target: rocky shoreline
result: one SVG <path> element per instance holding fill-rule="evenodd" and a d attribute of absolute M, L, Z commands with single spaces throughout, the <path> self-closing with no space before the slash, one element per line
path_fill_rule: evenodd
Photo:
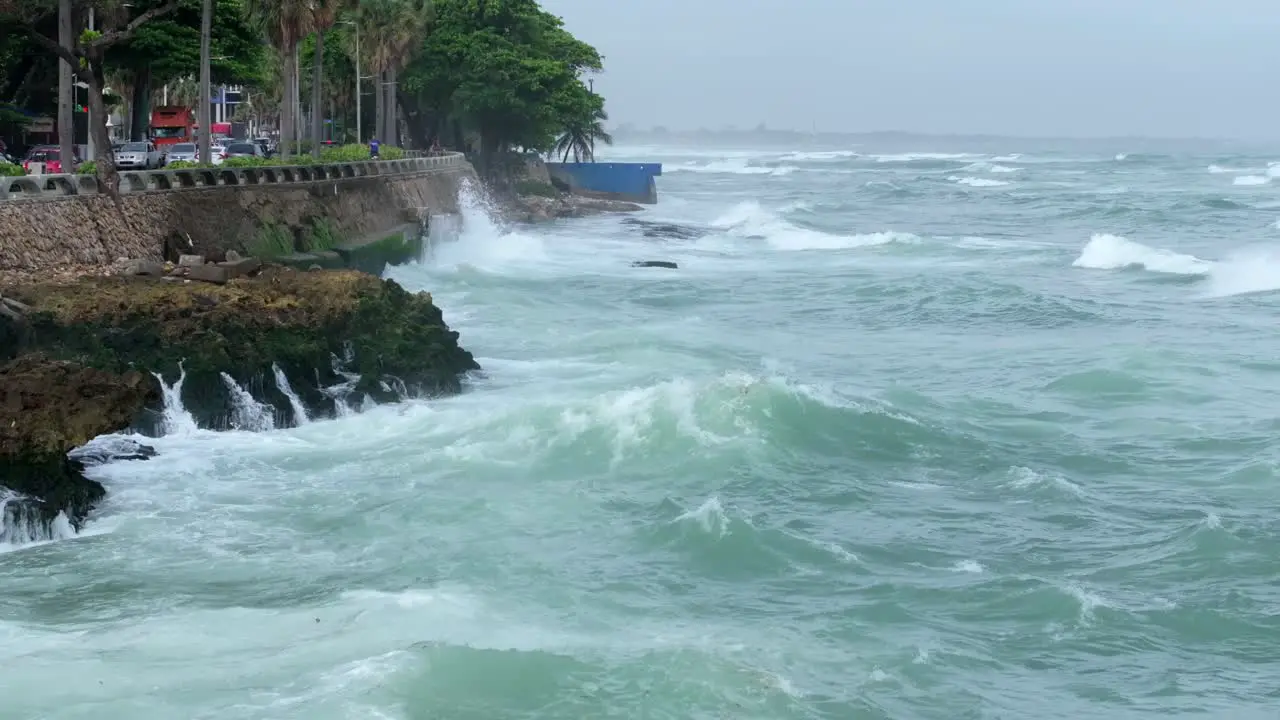
<path fill-rule="evenodd" d="M 116 458 L 145 459 L 155 452 L 141 444 L 84 447 L 96 437 L 127 431 L 156 436 L 164 430 L 164 390 L 177 395 L 198 426 L 215 430 L 238 426 L 238 403 L 253 402 L 271 428 L 344 413 L 351 405 L 457 393 L 464 375 L 480 368 L 426 293 L 409 293 L 394 282 L 352 269 L 323 269 L 310 254 L 267 264 L 228 253 L 217 262 L 185 256 L 175 263 L 120 258 L 112 263 L 0 270 L 0 543 L 48 538 L 62 521 L 76 533 L 107 490 L 84 474 L 87 467 Z M 509 222 L 533 223 L 644 209 L 633 203 L 554 193 L 498 197 L 498 214 Z M 344 256 L 335 263 L 360 266 Z"/>
<path fill-rule="evenodd" d="M 630 202 L 581 196 L 564 193 L 560 193 L 552 196 L 538 195 L 517 195 L 504 206 L 504 214 L 509 221 L 531 223 L 545 222 L 558 219 L 580 218 L 609 213 L 629 213 L 643 211 L 643 206 Z"/>
<path fill-rule="evenodd" d="M 82 474 L 92 457 L 67 455 L 97 436 L 129 430 L 156 435 L 164 422 L 163 389 L 174 391 L 199 426 L 214 429 L 233 427 L 246 395 L 280 427 L 341 413 L 348 402 L 380 402 L 457 393 L 465 373 L 480 369 L 471 354 L 462 348 L 428 293 L 410 293 L 392 281 L 354 270 L 301 270 L 257 263 L 243 276 L 211 282 L 147 273 L 0 279 L 0 480 L 0 539 L 24 527 L 48 534 L 61 514 L 76 531 L 106 490 Z"/>

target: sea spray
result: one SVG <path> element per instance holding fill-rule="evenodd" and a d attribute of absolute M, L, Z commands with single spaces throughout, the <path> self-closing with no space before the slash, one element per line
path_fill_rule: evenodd
<path fill-rule="evenodd" d="M 180 361 L 179 366 L 180 375 L 172 385 L 167 384 L 159 373 L 152 373 L 160 384 L 162 392 L 162 413 L 161 430 L 164 435 L 185 435 L 194 433 L 199 429 L 196 420 L 183 404 L 182 393 L 186 377 L 185 367 Z"/>
<path fill-rule="evenodd" d="M 36 543 L 50 542 L 74 537 L 76 533 L 65 513 L 59 512 L 50 522 L 43 519 L 31 500 L 0 486 L 0 554 Z"/>
<path fill-rule="evenodd" d="M 299 426 L 306 425 L 311 421 L 306 408 L 300 398 L 292 388 L 287 377 L 278 364 L 272 363 L 272 369 L 274 378 L 278 389 L 289 401 L 294 417 L 294 425 Z"/>
<path fill-rule="evenodd" d="M 269 431 L 275 428 L 274 415 L 275 409 L 268 404 L 260 402 L 247 390 L 238 384 L 229 374 L 222 372 L 220 376 L 230 395 L 232 406 L 232 414 L 230 420 L 232 428 L 243 431 Z"/>

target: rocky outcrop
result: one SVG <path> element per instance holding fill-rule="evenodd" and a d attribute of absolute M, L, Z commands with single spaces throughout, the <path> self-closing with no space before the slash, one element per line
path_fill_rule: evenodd
<path fill-rule="evenodd" d="M 506 213 L 507 219 L 517 222 L 543 222 L 556 219 L 578 218 L 607 213 L 625 213 L 641 211 L 644 207 L 630 202 L 586 197 L 561 193 L 542 195 L 516 195 L 507 205 Z"/>
<path fill-rule="evenodd" d="M 304 271 L 271 264 L 252 277 L 239 277 L 220 284 L 149 275 L 81 278 L 72 282 L 38 281 L 0 289 L 9 312 L 0 315 L 0 363 L 8 363 L 0 373 L 0 484 L 29 499 L 21 505 L 28 523 L 33 516 L 46 524 L 61 511 L 77 526 L 103 490 L 79 472 L 86 457 L 68 459 L 67 452 L 101 434 L 131 427 L 144 433 L 159 431 L 164 415 L 160 379 L 180 392 L 183 406 L 203 428 L 228 428 L 248 391 L 261 406 L 274 409 L 277 427 L 337 413 L 344 394 L 385 401 L 458 392 L 464 373 L 480 368 L 470 353 L 459 346 L 457 332 L 450 330 L 428 293 L 411 293 L 392 282 L 355 270 Z"/>
<path fill-rule="evenodd" d="M 0 484 L 11 492 L 0 489 L 0 541 L 41 539 L 62 512 L 72 528 L 78 530 L 92 506 L 105 495 L 104 487 L 83 475 L 84 460 L 68 458 L 68 452 L 97 436 L 127 428 L 148 405 L 159 401 L 160 395 L 154 379 L 136 371 L 112 373 L 30 353 L 0 368 Z"/>
<path fill-rule="evenodd" d="M 461 375 L 478 367 L 471 355 L 458 345 L 458 334 L 450 329 L 427 293 L 411 294 L 396 284 L 362 272 L 347 270 L 309 272 L 271 265 L 255 277 L 214 284 L 142 276 L 88 277 L 72 283 L 44 282 L 15 287 L 4 293 L 29 307 L 24 328 L 7 330 L 28 337 L 21 349 L 0 348 L 0 361 L 30 350 L 118 374 L 134 369 L 155 373 L 171 384 L 183 375 L 184 403 L 202 424 L 217 427 L 231 410 L 222 372 L 245 386 L 262 385 L 268 402 L 286 409 L 292 405 L 272 381 L 275 367 L 282 369 L 293 389 L 313 413 L 332 414 L 336 400 L 323 389 L 346 381 L 345 373 L 360 375 L 353 390 L 379 400 L 399 399 L 402 395 L 434 395 L 459 391 Z"/>
<path fill-rule="evenodd" d="M 175 261 L 179 253 L 196 253 L 220 259 L 228 249 L 244 253 L 267 229 L 306 250 L 307 237 L 319 223 L 341 238 L 356 238 L 389 231 L 405 223 L 418 221 L 426 212 L 456 212 L 458 190 L 465 181 L 478 182 L 470 165 L 464 163 L 454 168 L 404 175 L 336 179 L 286 185 L 224 186 L 164 192 L 129 193 L 120 197 L 124 212 L 120 213 L 108 197 L 94 195 L 0 202 L 0 271 L 106 265 L 120 258 Z"/>

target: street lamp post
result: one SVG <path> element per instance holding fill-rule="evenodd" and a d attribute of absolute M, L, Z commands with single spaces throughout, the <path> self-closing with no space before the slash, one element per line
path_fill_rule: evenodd
<path fill-rule="evenodd" d="M 360 46 L 359 39 L 359 24 L 353 21 L 340 21 L 344 24 L 352 25 L 355 29 L 355 60 L 356 84 L 357 143 L 363 143 L 362 122 L 361 85 Z"/>
<path fill-rule="evenodd" d="M 86 146 L 86 161 L 90 161 L 95 159 L 95 146 L 93 134 L 93 125 L 94 117 L 88 103 L 88 90 L 86 93 L 86 137 L 87 141 Z M 91 32 L 95 31 L 95 9 L 90 7 L 88 17 L 88 30 Z"/>

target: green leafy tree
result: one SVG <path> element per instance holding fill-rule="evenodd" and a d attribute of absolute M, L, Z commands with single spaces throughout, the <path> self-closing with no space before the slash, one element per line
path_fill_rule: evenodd
<path fill-rule="evenodd" d="M 375 136 L 386 143 L 397 145 L 398 90 L 399 86 L 398 73 L 421 48 L 424 36 L 428 36 L 434 6 L 423 0 L 364 0 L 360 3 L 357 18 L 360 27 L 362 60 L 374 75 L 375 103 Z"/>
<path fill-rule="evenodd" d="M 279 106 L 281 141 L 281 157 L 288 158 L 297 135 L 296 129 L 299 118 L 295 117 L 295 109 L 300 89 L 297 80 L 297 52 L 300 41 L 311 31 L 313 20 L 310 3 L 302 0 L 247 0 L 248 18 L 268 39 L 276 51 L 280 60 L 280 73 L 283 91 Z"/>
<path fill-rule="evenodd" d="M 409 67 L 406 90 L 417 103 L 412 114 L 428 117 L 433 135 L 445 124 L 452 124 L 456 143 L 469 131 L 479 141 L 481 170 L 497 172 L 496 155 L 512 148 L 543 152 L 553 149 L 568 123 L 591 117 L 589 93 L 579 78 L 584 71 L 602 69 L 602 58 L 592 46 L 575 38 L 557 17 L 543 10 L 534 0 L 441 0 L 435 7 L 435 21 L 417 60 Z"/>
<path fill-rule="evenodd" d="M 563 93 L 557 111 L 562 129 L 549 154 L 566 162 L 571 154 L 575 162 L 594 162 L 595 143 L 613 144 L 613 138 L 602 125 L 609 118 L 604 109 L 603 98 L 586 88 Z"/>
<path fill-rule="evenodd" d="M 314 40 L 312 95 L 312 124 L 311 133 L 313 158 L 319 161 L 323 134 L 323 102 L 324 98 L 323 85 L 325 35 L 335 24 L 338 14 L 346 5 L 349 0 L 311 0 L 312 25 L 315 29 Z"/>
<path fill-rule="evenodd" d="M 155 87 L 198 75 L 200 68 L 200 28 L 202 24 L 202 0 L 182 0 L 170 16 L 144 26 L 129 40 L 111 49 L 105 61 L 114 70 L 129 79 L 132 92 L 130 136 L 138 141 L 146 135 L 150 117 L 150 99 Z M 211 82 L 215 84 L 251 85 L 259 81 L 262 70 L 263 48 L 260 34 L 247 22 L 243 0 L 216 0 L 213 6 L 210 53 Z M 132 12 L 136 14 L 158 4 L 157 0 L 133 0 Z"/>
<path fill-rule="evenodd" d="M 105 56 L 109 49 L 129 40 L 147 23 L 159 19 L 177 10 L 180 0 L 167 0 L 136 15 L 130 13 L 128 3 L 100 0 L 91 4 L 72 2 L 68 0 L 1 0 L 0 5 L 0 24 L 11 23 L 25 29 L 36 45 L 67 63 L 75 77 L 88 87 L 88 110 L 93 120 L 89 128 L 95 147 L 95 173 L 103 190 L 118 201 L 119 180 L 106 127 L 107 115 L 103 94 L 105 83 Z M 65 21 L 76 20 L 69 38 L 61 31 L 57 41 L 41 33 L 40 29 L 50 14 L 57 14 Z M 83 23 L 89 9 L 95 10 L 97 29 L 90 31 Z M 69 133 L 62 131 L 63 161 L 69 164 Z"/>

